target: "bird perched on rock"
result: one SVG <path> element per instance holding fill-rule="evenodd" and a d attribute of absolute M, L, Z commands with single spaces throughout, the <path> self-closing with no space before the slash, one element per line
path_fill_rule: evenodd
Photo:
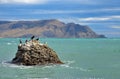
<path fill-rule="evenodd" d="M 32 40 L 36 37 L 34 36 L 32 36 L 31 39 Z"/>
<path fill-rule="evenodd" d="M 29 41 L 27 40 L 24 42 L 27 43 Z"/>
<path fill-rule="evenodd" d="M 35 39 L 38 41 L 39 39 L 40 38 Z"/>
<path fill-rule="evenodd" d="M 22 42 L 23 41 L 19 40 L 20 44 L 19 43 L 18 48 L 22 46 Z"/>
<path fill-rule="evenodd" d="M 19 40 L 20 44 L 22 44 L 22 42 L 23 41 Z"/>

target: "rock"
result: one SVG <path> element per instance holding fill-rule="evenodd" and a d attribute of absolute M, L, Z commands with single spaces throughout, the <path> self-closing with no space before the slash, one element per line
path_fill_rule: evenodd
<path fill-rule="evenodd" d="M 41 44 L 38 40 L 30 39 L 32 40 L 25 42 L 27 43 L 20 43 L 18 46 L 18 48 L 15 58 L 13 58 L 12 63 L 20 65 L 27 65 L 25 66 L 34 65 L 39 65 L 54 64 L 63 64 L 63 62 L 61 62 L 56 53 L 53 49 L 49 48 L 46 44 Z"/>

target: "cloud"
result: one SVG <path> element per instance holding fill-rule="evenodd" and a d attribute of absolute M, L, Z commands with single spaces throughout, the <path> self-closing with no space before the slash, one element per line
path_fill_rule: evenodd
<path fill-rule="evenodd" d="M 111 26 L 111 28 L 118 29 L 120 29 L 120 26 Z"/>
<path fill-rule="evenodd" d="M 74 18 L 76 17 L 72 18 L 60 18 L 59 20 L 64 22 L 67 23 L 73 22 L 77 24 L 84 25 L 86 25 L 93 29 L 96 33 L 106 35 L 104 36 L 111 37 L 120 37 L 120 23 L 113 22 L 109 22 L 110 19 L 111 20 L 118 19 L 119 21 L 120 17 L 120 16 L 113 15 L 115 16 L 106 16 L 105 18 L 103 17 L 92 17 L 94 18 L 90 19 L 89 18 L 90 22 L 88 22 L 80 20 L 82 18 Z M 98 22 L 93 22 L 91 21 L 95 21 L 93 20 L 101 21 L 97 23 Z M 107 23 L 104 23 L 104 21 L 108 21 Z M 103 22 L 101 22 L 102 19 Z"/>
<path fill-rule="evenodd" d="M 57 0 L 0 0 L 0 3 L 5 4 L 17 4 L 15 3 L 22 4 L 43 4 L 47 3 L 52 4 L 50 3 L 61 4 L 69 4 L 67 3 L 72 4 L 77 4 L 90 5 L 99 5 L 108 4 L 109 5 L 114 4 L 118 4 L 119 0 L 103 0 L 105 1 L 101 0 L 63 0 L 65 1 Z"/>
<path fill-rule="evenodd" d="M 31 13 L 36 14 L 68 14 L 77 13 L 81 13 L 85 11 L 77 10 L 37 10 Z"/>
<path fill-rule="evenodd" d="M 75 18 L 75 17 L 64 19 L 66 18 L 62 18 L 59 20 L 62 20 L 68 23 L 69 22 L 82 23 L 92 23 L 96 22 L 94 23 L 99 22 L 101 23 L 106 22 L 113 22 L 111 21 L 119 22 L 120 20 L 120 15 L 116 15 L 112 16 L 106 16 L 98 17 L 94 17 L 80 18 Z M 115 28 L 115 27 L 114 26 L 114 28 Z M 116 28 L 117 28 L 117 27 L 116 26 Z M 119 28 L 120 28 L 120 27 L 119 26 Z"/>
<path fill-rule="evenodd" d="M 109 12 L 113 11 L 111 12 L 115 11 L 113 12 L 118 11 L 116 12 L 120 11 L 120 8 L 118 7 L 114 8 L 106 8 L 96 9 L 90 10 L 92 9 L 88 10 L 90 9 L 86 10 L 38 10 L 40 9 L 32 11 L 31 13 L 36 14 L 69 14 L 82 13 L 94 13 L 105 12 Z"/>
<path fill-rule="evenodd" d="M 78 19 L 81 21 L 103 21 L 114 20 L 118 20 L 119 22 L 120 16 L 120 15 L 113 15 L 115 16 L 110 16 L 98 17 L 94 17 L 82 18 Z"/>
<path fill-rule="evenodd" d="M 15 4 L 13 3 L 21 4 L 39 4 L 37 3 L 42 4 L 43 4 L 49 1 L 47 0 L 0 0 L 0 3 L 3 4 Z"/>
<path fill-rule="evenodd" d="M 102 17 L 98 18 L 100 17 L 90 17 L 88 18 L 81 18 L 78 20 L 83 21 L 103 21 L 110 20 L 110 18 L 105 17 L 107 18 Z"/>

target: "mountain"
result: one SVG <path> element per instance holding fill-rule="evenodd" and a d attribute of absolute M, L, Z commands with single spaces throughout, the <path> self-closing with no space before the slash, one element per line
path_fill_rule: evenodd
<path fill-rule="evenodd" d="M 0 21 L 0 37 L 31 37 L 33 35 L 40 37 L 58 38 L 104 38 L 105 36 L 103 35 L 99 35 L 97 34 L 93 31 L 87 26 L 77 24 L 73 23 L 69 23 L 65 24 L 65 23 L 55 19 L 49 19 L 51 20 L 46 20 L 30 21 Z"/>

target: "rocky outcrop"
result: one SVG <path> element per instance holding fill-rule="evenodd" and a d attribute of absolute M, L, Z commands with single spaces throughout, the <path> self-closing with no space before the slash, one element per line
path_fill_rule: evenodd
<path fill-rule="evenodd" d="M 23 44 L 20 40 L 20 45 L 19 43 L 18 48 L 15 58 L 13 58 L 12 63 L 20 65 L 39 65 L 54 64 L 63 64 L 63 62 L 61 62 L 56 53 L 53 49 L 50 48 L 45 44 L 40 43 L 38 40 L 33 40 L 33 39 L 29 41 L 27 41 L 24 43 Z"/>

